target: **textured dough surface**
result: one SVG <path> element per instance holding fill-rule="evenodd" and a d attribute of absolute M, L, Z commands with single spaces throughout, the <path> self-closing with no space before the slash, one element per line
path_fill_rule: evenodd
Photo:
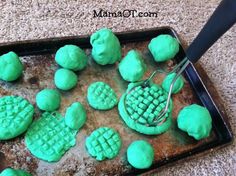
<path fill-rule="evenodd" d="M 13 138 L 23 133 L 28 128 L 32 121 L 34 112 L 34 107 L 25 99 L 19 96 L 5 96 L 0 98 L 0 140 L 5 140 Z"/>
<path fill-rule="evenodd" d="M 27 172 L 23 170 L 17 169 L 8 168 L 4 170 L 0 173 L 0 176 L 30 176 L 32 175 Z"/>
<path fill-rule="evenodd" d="M 120 63 L 119 66 L 119 71 L 123 79 L 130 82 L 135 82 L 139 80 L 143 77 L 144 74 L 146 69 L 146 65 L 145 65 L 141 56 L 136 50 L 132 50 L 127 53 L 127 54 Z"/>
<path fill-rule="evenodd" d="M 40 159 L 50 162 L 54 162 L 60 160 L 66 151 L 76 144 L 76 136 L 77 130 L 74 130 L 70 128 L 66 125 L 65 120 L 58 112 L 54 112 L 50 113 L 45 111 L 39 119 L 33 122 L 26 134 L 25 138 L 25 142 L 26 146 L 33 155 Z"/>
<path fill-rule="evenodd" d="M 119 135 L 114 129 L 106 127 L 100 127 L 91 133 L 86 139 L 86 146 L 87 150 L 91 156 L 97 158 L 95 159 L 100 161 L 106 159 L 106 158 L 111 159 L 117 156 L 119 153 L 121 146 L 121 140 Z"/>
<path fill-rule="evenodd" d="M 177 122 L 179 128 L 184 131 L 188 133 L 188 135 L 193 137 L 197 140 L 199 140 L 205 138 L 209 136 L 212 128 L 212 121 L 211 116 L 207 108 L 204 107 L 196 104 L 192 104 L 194 105 L 190 105 L 183 108 L 178 115 Z"/>
<path fill-rule="evenodd" d="M 170 35 L 166 34 L 162 34 L 152 39 L 148 46 L 149 49 L 153 56 L 155 60 L 155 61 L 160 62 L 166 61 L 172 59 L 178 53 L 179 49 L 179 44 L 177 40 L 178 39 L 176 39 Z"/>
<path fill-rule="evenodd" d="M 109 64 L 113 64 L 121 59 L 121 47 L 118 39 L 113 33 L 110 29 L 104 28 L 102 28 L 91 35 L 90 40 L 90 42 L 92 46 L 92 54 L 93 58 L 98 64 L 103 65 Z"/>
<path fill-rule="evenodd" d="M 81 103 L 77 102 L 76 102 L 71 105 L 71 106 L 67 108 L 65 116 L 65 121 L 66 125 L 72 129 L 78 130 L 83 126 L 86 121 L 86 112 L 84 107 Z"/>
<path fill-rule="evenodd" d="M 168 130 L 171 124 L 172 120 L 172 112 L 173 106 L 171 100 L 167 113 L 163 118 L 167 118 L 162 124 L 154 126 L 151 124 L 160 111 L 165 108 L 167 98 L 167 94 L 159 85 L 153 84 L 149 87 L 143 88 L 139 85 L 143 84 L 139 82 L 140 83 L 130 83 L 126 92 L 120 99 L 118 106 L 119 113 L 122 119 L 124 120 L 128 127 L 141 133 L 149 135 L 159 134 L 163 133 Z M 152 125 L 148 127 L 146 124 Z"/>
<path fill-rule="evenodd" d="M 176 74 L 177 73 L 170 73 L 172 74 L 168 74 L 165 78 L 162 83 L 162 87 L 165 91 L 169 92 L 170 84 L 171 86 L 172 81 L 174 78 Z M 182 89 L 184 85 L 184 81 L 182 76 L 180 75 L 175 82 L 172 90 L 172 93 L 176 94 L 177 93 Z"/>
<path fill-rule="evenodd" d="M 66 45 L 62 47 L 61 47 L 56 53 L 55 57 L 56 63 L 60 65 L 61 67 L 75 71 L 81 70 L 86 67 L 88 58 L 84 51 L 82 49 L 75 45 Z"/>
<path fill-rule="evenodd" d="M 67 69 L 61 68 L 63 69 L 58 69 L 56 72 L 54 76 L 54 80 L 56 87 L 62 90 L 69 90 L 75 87 L 77 84 L 78 79 L 76 74 L 72 71 Z"/>
<path fill-rule="evenodd" d="M 19 78 L 22 74 L 23 70 L 23 66 L 17 54 L 13 52 L 9 52 L 1 56 L 0 57 L 0 79 L 4 80 L 5 81 L 13 81 Z"/>
<path fill-rule="evenodd" d="M 93 82 L 89 87 L 87 93 L 87 98 L 88 102 L 94 109 L 103 110 L 108 110 L 114 107 L 118 102 L 117 96 L 113 89 L 107 84 L 103 82 Z"/>
<path fill-rule="evenodd" d="M 143 140 L 139 140 L 132 142 L 129 146 L 127 150 L 127 158 L 129 163 L 134 167 L 138 169 L 144 169 L 148 168 L 152 165 L 154 158 L 154 150 L 152 146 L 147 142 Z"/>
<path fill-rule="evenodd" d="M 53 89 L 45 89 L 41 90 L 41 91 L 37 93 L 36 98 L 36 103 L 39 109 L 46 111 L 54 111 L 60 107 L 61 97 L 58 91 Z"/>

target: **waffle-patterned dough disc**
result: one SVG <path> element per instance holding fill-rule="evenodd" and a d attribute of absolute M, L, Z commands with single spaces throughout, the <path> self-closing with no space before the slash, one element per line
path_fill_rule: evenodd
<path fill-rule="evenodd" d="M 65 120 L 58 112 L 54 112 L 50 113 L 45 111 L 39 119 L 32 124 L 26 134 L 25 139 L 26 146 L 33 155 L 40 159 L 52 162 L 58 161 L 64 154 L 69 149 L 76 144 L 76 136 L 77 130 L 74 130 L 66 126 Z"/>
<path fill-rule="evenodd" d="M 28 128 L 32 121 L 34 112 L 34 107 L 25 99 L 19 96 L 5 96 L 0 98 L 0 140 L 7 140 L 15 137 L 23 133 Z"/>
<path fill-rule="evenodd" d="M 86 146 L 87 150 L 91 156 L 95 157 L 96 159 L 100 161 L 106 159 L 106 158 L 111 159 L 117 156 L 120 150 L 121 146 L 121 140 L 119 135 L 114 129 L 106 127 L 101 127 L 92 132 L 90 136 L 86 138 Z"/>
<path fill-rule="evenodd" d="M 167 92 L 157 85 L 152 83 L 150 87 L 141 88 L 141 83 L 130 83 L 126 92 L 121 98 L 118 107 L 120 115 L 125 122 L 130 128 L 135 130 L 141 133 L 149 135 L 160 134 L 168 130 L 171 124 L 172 101 L 170 103 L 167 114 L 162 118 L 167 118 L 163 122 L 158 125 L 154 125 L 153 122 L 160 112 L 165 108 L 167 97 Z"/>
<path fill-rule="evenodd" d="M 113 89 L 107 84 L 103 82 L 94 82 L 89 86 L 87 94 L 88 103 L 95 109 L 102 110 L 107 110 L 113 108 L 118 102 L 117 96 Z"/>

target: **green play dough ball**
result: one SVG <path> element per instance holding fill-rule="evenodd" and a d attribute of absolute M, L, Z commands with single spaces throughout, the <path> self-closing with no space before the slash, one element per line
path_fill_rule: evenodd
<path fill-rule="evenodd" d="M 5 96 L 0 98 L 0 140 L 6 140 L 11 139 L 17 136 L 18 136 L 27 130 L 33 119 L 34 109 L 33 105 L 32 105 L 25 99 L 19 96 Z"/>
<path fill-rule="evenodd" d="M 86 113 L 85 109 L 81 103 L 77 102 L 73 103 L 69 108 L 67 108 L 65 116 L 65 122 L 67 126 L 73 129 L 78 130 L 83 126 L 86 120 Z"/>
<path fill-rule="evenodd" d="M 168 92 L 169 92 L 169 89 L 172 81 L 176 75 L 176 73 L 170 73 L 172 74 L 168 74 L 165 78 L 162 83 L 162 88 Z M 184 85 L 184 81 L 182 76 L 179 76 L 175 82 L 172 90 L 172 93 L 176 94 L 177 93 L 182 89 Z"/>
<path fill-rule="evenodd" d="M 23 70 L 23 66 L 19 58 L 16 53 L 12 52 L 10 52 L 1 56 L 0 57 L 0 79 L 4 80 L 5 81 L 13 81 L 19 78 L 22 74 Z"/>
<path fill-rule="evenodd" d="M 112 108 L 118 103 L 118 99 L 116 94 L 112 88 L 107 84 L 104 82 L 93 82 L 88 88 L 87 94 L 87 98 L 89 105 L 93 107 L 94 109 L 103 110 L 108 110 Z"/>
<path fill-rule="evenodd" d="M 66 45 L 62 47 L 56 52 L 55 59 L 58 65 L 59 64 L 61 67 L 66 68 L 75 71 L 82 70 L 87 65 L 87 61 L 88 59 L 84 51 L 77 46 L 75 45 Z"/>
<path fill-rule="evenodd" d="M 178 53 L 179 49 L 179 44 L 177 40 L 178 39 L 176 39 L 170 35 L 166 34 L 162 34 L 164 35 L 160 35 L 155 38 L 152 39 L 148 46 L 149 49 L 153 56 L 155 60 L 155 61 L 160 62 L 166 61 L 171 59 Z"/>
<path fill-rule="evenodd" d="M 58 91 L 53 89 L 45 89 L 37 93 L 36 98 L 36 103 L 39 109 L 46 111 L 53 111 L 59 108 L 60 107 L 61 97 Z"/>
<path fill-rule="evenodd" d="M 56 87 L 62 90 L 69 90 L 76 86 L 78 81 L 77 75 L 74 72 L 67 69 L 65 69 L 61 68 L 63 69 L 58 69 L 56 72 L 54 76 L 54 80 Z"/>
<path fill-rule="evenodd" d="M 32 175 L 23 170 L 17 169 L 8 168 L 4 170 L 0 173 L 0 176 L 30 176 Z"/>
<path fill-rule="evenodd" d="M 134 167 L 138 169 L 144 169 L 148 168 L 152 165 L 154 158 L 154 152 L 153 147 L 147 142 L 142 140 L 139 140 L 132 142 L 129 146 L 127 150 L 127 158 L 129 163 Z"/>
<path fill-rule="evenodd" d="M 121 59 L 121 47 L 118 38 L 114 35 L 110 29 L 104 28 L 97 31 L 91 35 L 90 42 L 92 46 L 92 54 L 93 58 L 97 63 L 101 65 L 112 64 Z"/>
<path fill-rule="evenodd" d="M 193 137 L 197 140 L 199 140 L 205 138 L 209 136 L 212 128 L 212 121 L 211 116 L 207 108 L 201 106 L 196 104 L 192 104 L 194 105 L 190 105 L 183 108 L 178 115 L 177 122 L 179 128 L 184 131 L 188 133 L 188 135 Z"/>
<path fill-rule="evenodd" d="M 137 51 L 133 50 L 132 50 L 128 52 L 128 53 L 120 63 L 119 66 L 119 71 L 123 79 L 127 81 L 134 82 L 135 82 L 141 79 L 143 76 L 145 72 L 146 67 L 140 55 Z"/>

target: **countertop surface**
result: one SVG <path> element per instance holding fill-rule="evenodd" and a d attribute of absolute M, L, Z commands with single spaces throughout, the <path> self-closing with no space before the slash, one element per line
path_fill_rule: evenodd
<path fill-rule="evenodd" d="M 106 0 L 89 0 L 85 1 L 67 0 L 9 0 L 10 1 L 2 0 L 0 4 L 0 42 L 17 41 L 21 40 L 34 39 L 63 36 L 84 35 L 89 34 L 102 27 L 106 27 L 110 28 L 115 32 L 143 29 L 164 26 L 169 26 L 173 27 L 184 41 L 188 44 L 194 39 L 219 2 L 219 0 L 178 0 L 174 1 L 168 0 L 148 0 L 138 1 Z M 236 132 L 236 40 L 236 24 L 220 39 L 214 45 L 201 59 L 200 63 L 206 71 L 223 100 L 225 108 L 228 114 L 233 133 Z M 234 141 L 231 145 L 215 151 L 207 153 L 203 156 L 195 156 L 190 159 L 180 161 L 150 173 L 150 175 L 156 174 L 163 175 L 235 175 L 236 169 L 236 144 Z M 131 17 L 127 18 L 121 17 L 99 17 L 93 18 L 94 10 L 98 12 L 100 8 L 106 11 L 113 12 L 122 11 L 126 9 L 135 10 L 142 12 L 157 12 L 157 17 Z"/>

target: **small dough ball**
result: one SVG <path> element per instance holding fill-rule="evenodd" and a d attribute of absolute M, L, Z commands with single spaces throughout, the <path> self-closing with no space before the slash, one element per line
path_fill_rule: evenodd
<path fill-rule="evenodd" d="M 179 49 L 179 44 L 176 38 L 172 37 L 173 36 L 166 34 L 162 34 L 164 35 L 160 35 L 155 38 L 152 39 L 148 46 L 148 47 L 154 58 L 156 62 L 161 62 L 169 60 L 173 58 L 178 53 Z"/>
<path fill-rule="evenodd" d="M 92 54 L 93 58 L 98 64 L 103 65 L 109 64 L 113 64 L 117 61 L 121 59 L 121 47 L 118 38 L 114 35 L 110 29 L 104 28 L 97 31 L 91 35 L 90 42 L 92 46 Z"/>
<path fill-rule="evenodd" d="M 56 63 L 60 65 L 61 67 L 75 71 L 82 70 L 87 64 L 87 60 L 88 60 L 87 56 L 84 51 L 77 46 L 75 45 L 66 45 L 62 47 L 56 52 L 55 58 L 56 62 Z"/>
<path fill-rule="evenodd" d="M 167 91 L 168 93 L 169 91 L 169 89 L 172 81 L 176 75 L 176 73 L 170 73 L 172 74 L 168 74 L 163 81 L 162 84 L 163 89 Z M 176 94 L 177 93 L 182 89 L 184 85 L 184 81 L 182 76 L 180 75 L 175 82 L 172 90 L 172 93 Z"/>
<path fill-rule="evenodd" d="M 46 111 L 54 111 L 60 107 L 61 97 L 58 91 L 53 89 L 45 89 L 37 93 L 36 98 L 36 103 L 39 109 Z"/>
<path fill-rule="evenodd" d="M 65 116 L 65 121 L 66 125 L 72 129 L 79 130 L 84 124 L 86 120 L 86 113 L 85 109 L 81 103 L 77 102 L 73 103 L 69 108 L 67 108 Z"/>
<path fill-rule="evenodd" d="M 54 80 L 56 87 L 62 90 L 69 90 L 73 88 L 77 85 L 78 80 L 77 76 L 73 71 L 66 69 L 61 68 L 63 69 L 58 69 L 56 72 L 54 76 Z"/>
<path fill-rule="evenodd" d="M 5 81 L 13 81 L 19 78 L 22 74 L 23 70 L 23 66 L 17 54 L 13 52 L 10 52 L 1 56 L 0 57 L 0 79 L 4 80 Z"/>
<path fill-rule="evenodd" d="M 130 82 L 134 82 L 138 81 L 142 78 L 144 74 L 146 69 L 146 65 L 144 64 L 143 60 L 138 52 L 134 50 L 132 50 L 128 52 L 128 53 L 120 63 L 119 66 L 119 71 L 123 79 Z"/>
<path fill-rule="evenodd" d="M 148 168 L 152 165 L 154 158 L 154 151 L 152 146 L 147 142 L 143 140 L 139 140 L 132 142 L 129 146 L 127 150 L 127 158 L 129 163 L 134 167 L 138 169 L 144 169 Z"/>
<path fill-rule="evenodd" d="M 188 135 L 193 137 L 197 140 L 199 140 L 205 138 L 209 136 L 212 128 L 212 121 L 211 116 L 207 108 L 201 106 L 196 104 L 192 104 L 194 105 L 187 106 L 182 109 L 178 115 L 177 121 L 178 127 L 179 128 L 184 131 L 188 133 Z"/>

